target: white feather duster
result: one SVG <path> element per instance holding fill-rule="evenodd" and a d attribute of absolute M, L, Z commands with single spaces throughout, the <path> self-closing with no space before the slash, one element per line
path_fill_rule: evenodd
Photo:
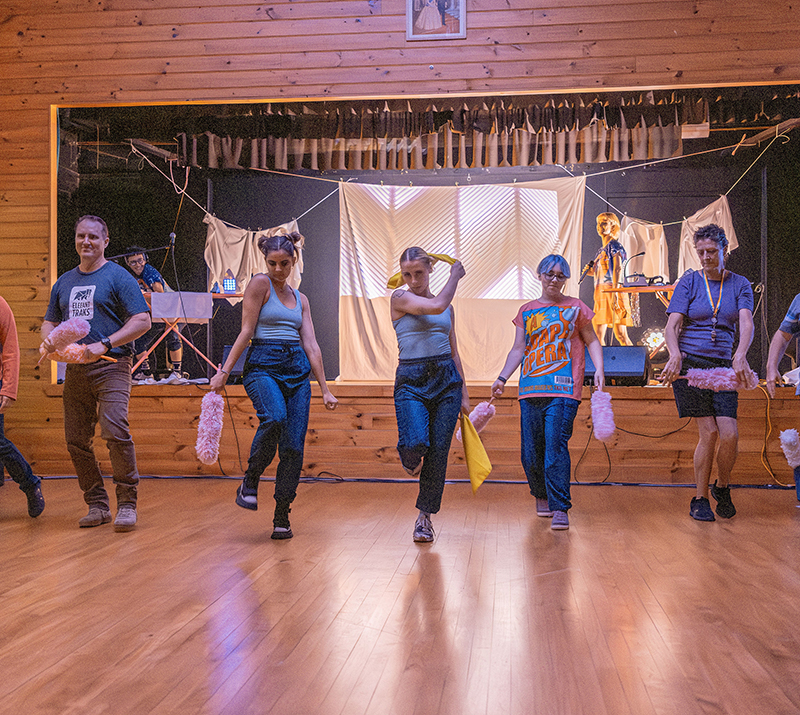
<path fill-rule="evenodd" d="M 785 456 L 790 467 L 795 468 L 800 466 L 800 436 L 796 429 L 790 429 L 780 432 L 780 443 Z"/>
<path fill-rule="evenodd" d="M 221 395 L 213 391 L 206 394 L 201 401 L 201 413 L 198 425 L 198 433 L 196 445 L 196 451 L 198 458 L 203 464 L 210 465 L 217 461 L 219 450 L 219 444 L 223 425 L 224 401 Z"/>

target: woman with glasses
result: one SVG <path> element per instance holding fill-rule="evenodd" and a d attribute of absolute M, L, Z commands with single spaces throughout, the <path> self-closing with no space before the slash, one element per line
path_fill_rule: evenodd
<path fill-rule="evenodd" d="M 717 478 L 710 490 L 717 503 L 715 511 L 721 518 L 731 518 L 737 513 L 730 496 L 729 480 L 738 452 L 738 430 L 737 421 L 738 393 L 734 391 L 714 391 L 691 386 L 683 377 L 689 368 L 710 369 L 720 367 L 733 368 L 742 384 L 750 371 L 746 356 L 753 338 L 753 293 L 749 279 L 725 269 L 725 260 L 728 254 L 728 240 L 723 229 L 712 223 L 697 230 L 692 238 L 702 269 L 685 275 L 676 284 L 667 312 L 669 316 L 665 336 L 669 357 L 660 377 L 667 384 L 671 383 L 680 417 L 695 417 L 700 437 L 693 458 L 697 492 L 690 504 L 690 517 L 702 521 L 715 521 L 709 502 L 709 483 L 715 456 L 717 464 Z M 737 323 L 739 330 L 739 340 L 734 354 L 733 346 Z"/>
<path fill-rule="evenodd" d="M 425 543 L 434 541 L 434 532 L 430 517 L 439 511 L 444 488 L 448 454 L 457 419 L 461 410 L 469 413 L 469 398 L 456 343 L 454 311 L 451 304 L 459 281 L 466 273 L 458 260 L 451 267 L 449 279 L 438 295 L 431 293 L 429 285 L 432 263 L 430 256 L 421 248 L 411 246 L 400 257 L 401 277 L 408 290 L 396 289 L 391 298 L 391 316 L 399 347 L 399 361 L 394 389 L 394 398 L 399 436 L 398 450 L 403 469 L 412 476 L 419 476 L 419 491 L 416 506 L 419 511 L 413 533 L 414 542 Z"/>
<path fill-rule="evenodd" d="M 601 391 L 605 385 L 602 347 L 592 327 L 593 312 L 581 300 L 563 295 L 564 284 L 570 276 L 569 265 L 562 256 L 552 254 L 543 258 L 536 270 L 543 289 L 541 297 L 522 305 L 513 321 L 516 328 L 515 339 L 504 366 L 492 387 L 492 395 L 497 398 L 503 394 L 507 381 L 520 366 L 519 394 L 521 425 L 521 459 L 531 492 L 536 500 L 537 516 L 552 517 L 551 528 L 557 530 L 569 529 L 568 511 L 571 507 L 570 488 L 571 465 L 568 444 L 581 397 L 585 364 L 584 351 L 587 347 L 595 367 L 594 384 Z"/>

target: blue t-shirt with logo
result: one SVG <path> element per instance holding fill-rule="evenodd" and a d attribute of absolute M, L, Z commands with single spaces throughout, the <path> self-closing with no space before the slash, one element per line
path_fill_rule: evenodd
<path fill-rule="evenodd" d="M 74 317 L 79 317 L 88 321 L 91 327 L 89 335 L 79 341 L 82 345 L 97 342 L 103 337 L 107 337 L 121 328 L 133 315 L 150 312 L 137 282 L 125 269 L 113 262 L 107 262 L 100 268 L 90 273 L 84 273 L 77 267 L 62 275 L 56 282 L 51 291 L 50 300 L 45 317 L 46 321 L 58 324 Z M 115 347 L 107 354 L 118 357 L 132 354 L 131 343 Z"/>
<path fill-rule="evenodd" d="M 681 277 L 676 285 L 667 310 L 668 314 L 679 313 L 684 316 L 683 325 L 679 340 L 679 346 L 682 352 L 697 356 L 728 359 L 732 358 L 734 337 L 741 309 L 753 310 L 753 292 L 749 279 L 726 270 L 723 281 L 708 280 L 708 291 L 703 271 L 694 271 Z M 712 301 L 715 306 L 719 303 L 715 339 L 712 343 L 713 317 Z"/>

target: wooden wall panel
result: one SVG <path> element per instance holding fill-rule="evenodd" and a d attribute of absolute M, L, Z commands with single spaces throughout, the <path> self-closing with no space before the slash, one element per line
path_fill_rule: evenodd
<path fill-rule="evenodd" d="M 581 482 L 606 481 L 633 483 L 692 483 L 692 459 L 697 440 L 696 424 L 678 418 L 670 389 L 656 388 L 610 388 L 617 432 L 607 445 L 592 437 L 589 399 L 582 400 L 570 446 L 573 462 L 573 477 Z M 170 476 L 241 475 L 257 425 L 254 412 L 242 386 L 229 386 L 219 465 L 205 466 L 198 461 L 194 451 L 202 390 L 196 387 L 162 386 L 134 386 L 129 418 L 141 474 Z M 315 385 L 303 472 L 310 478 L 324 472 L 350 478 L 406 479 L 396 455 L 397 434 L 391 386 L 334 386 L 341 403 L 333 414 L 324 409 Z M 770 407 L 771 433 L 767 439 L 766 396 L 760 389 L 740 395 L 740 454 L 733 476 L 734 483 L 751 484 L 791 483 L 793 477 L 777 442 L 780 430 L 797 426 L 797 403 L 791 388 L 782 388 Z M 8 435 L 19 444 L 29 445 L 34 469 L 43 476 L 74 473 L 64 444 L 60 386 L 49 386 L 27 401 L 25 410 L 14 409 L 6 423 Z M 493 479 L 524 480 L 520 464 L 519 417 L 514 388 L 509 388 L 506 396 L 497 402 L 497 414 L 481 436 L 494 466 Z M 450 455 L 451 478 L 467 478 L 461 445 L 454 440 Z M 104 442 L 95 441 L 104 473 L 111 473 Z M 765 445 L 774 476 L 764 466 L 761 455 Z M 474 404 L 489 387 L 472 387 Z M 275 463 L 266 474 L 274 476 Z"/>
<path fill-rule="evenodd" d="M 47 395 L 49 366 L 35 367 L 37 332 L 48 298 L 51 193 L 50 105 L 136 102 L 232 101 L 405 95 L 492 94 L 642 87 L 787 83 L 800 81 L 800 56 L 796 51 L 800 14 L 798 4 L 779 0 L 766 6 L 746 0 L 558 0 L 469 0 L 466 39 L 406 42 L 404 0 L 281 0 L 268 4 L 244 0 L 5 0 L 0 9 L 0 194 L 0 290 L 16 312 L 24 353 L 19 403 L 8 412 L 7 428 L 44 474 L 65 471 L 64 460 L 53 456 L 61 443 L 59 398 Z M 344 408 L 328 430 L 312 434 L 310 453 L 315 460 L 336 463 L 336 454 L 348 454 L 350 472 L 356 473 L 376 457 L 393 463 L 392 410 L 382 402 L 379 411 L 363 413 L 361 405 Z M 185 421 L 186 404 L 178 410 L 167 450 L 140 440 L 149 470 L 169 470 L 174 462 L 203 473 L 186 455 L 192 426 Z M 685 473 L 691 445 L 670 441 L 660 473 L 664 479 Z M 626 437 L 615 456 L 631 467 L 640 464 L 643 455 Z M 509 473 L 516 470 L 514 450 L 498 444 L 495 436 L 487 436 Z M 137 393 L 133 403 L 134 422 L 155 408 Z M 591 442 L 586 457 L 598 461 L 605 455 Z M 252 429 L 251 418 L 243 406 L 240 419 Z M 584 438 L 585 427 L 576 428 L 576 444 Z M 232 460 L 232 445 L 223 444 L 224 454 Z"/>

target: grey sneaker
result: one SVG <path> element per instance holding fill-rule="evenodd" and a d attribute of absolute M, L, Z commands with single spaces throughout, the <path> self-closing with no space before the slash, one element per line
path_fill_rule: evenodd
<path fill-rule="evenodd" d="M 111 516 L 110 511 L 98 505 L 90 506 L 88 514 L 80 519 L 78 523 L 80 528 L 94 527 L 111 522 Z"/>
<path fill-rule="evenodd" d="M 549 509 L 549 504 L 547 499 L 541 499 L 537 497 L 536 500 L 536 510 L 537 516 L 542 517 L 548 518 L 553 516 L 553 511 Z"/>
<path fill-rule="evenodd" d="M 567 512 L 557 510 L 553 512 L 551 527 L 552 530 L 565 530 L 569 529 L 569 520 Z"/>
<path fill-rule="evenodd" d="M 126 503 L 119 505 L 114 523 L 114 530 L 117 532 L 125 532 L 133 530 L 136 526 L 137 520 L 136 506 L 134 504 Z"/>
<path fill-rule="evenodd" d="M 176 371 L 172 371 L 165 379 L 161 381 L 164 384 L 182 385 L 189 384 L 188 375 L 180 373 Z"/>
<path fill-rule="evenodd" d="M 416 520 L 413 535 L 413 541 L 419 543 L 429 543 L 434 541 L 435 533 L 430 519 L 430 515 L 421 511 Z"/>

